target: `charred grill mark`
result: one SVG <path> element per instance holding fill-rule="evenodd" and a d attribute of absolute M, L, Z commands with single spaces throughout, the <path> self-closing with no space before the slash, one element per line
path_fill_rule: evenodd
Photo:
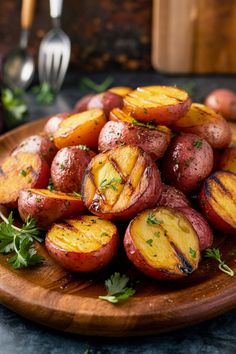
<path fill-rule="evenodd" d="M 209 180 L 213 180 L 220 188 L 221 189 L 232 198 L 232 196 L 230 192 L 229 191 L 220 180 L 221 179 L 219 179 L 214 175 L 213 175 L 209 177 Z"/>
<path fill-rule="evenodd" d="M 197 110 L 200 115 L 205 116 L 207 115 L 208 116 L 212 119 L 213 117 L 214 116 L 210 113 L 204 110 L 199 107 L 195 106 L 194 109 Z"/>
<path fill-rule="evenodd" d="M 194 270 L 192 266 L 184 256 L 183 254 L 177 247 L 172 240 L 170 243 L 172 247 L 175 252 L 176 255 L 179 259 L 181 263 L 181 264 L 178 265 L 179 270 L 183 273 L 187 275 L 190 275 L 193 271 Z"/>
<path fill-rule="evenodd" d="M 186 100 L 178 98 L 177 98 L 170 95 L 165 94 L 165 96 L 171 99 L 175 99 L 177 102 L 182 103 Z"/>
<path fill-rule="evenodd" d="M 111 157 L 110 158 L 109 156 L 108 161 L 111 163 L 114 168 L 119 174 L 123 181 L 122 184 L 125 182 L 126 184 L 127 179 L 123 174 L 121 169 L 119 165 L 115 159 Z"/>

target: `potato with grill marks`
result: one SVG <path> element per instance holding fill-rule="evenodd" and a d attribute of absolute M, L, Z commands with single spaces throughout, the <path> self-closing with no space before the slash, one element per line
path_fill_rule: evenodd
<path fill-rule="evenodd" d="M 197 269 L 200 258 L 199 240 L 196 232 L 185 216 L 179 211 L 169 208 L 160 207 L 155 209 L 145 210 L 134 218 L 130 223 L 126 231 L 124 239 L 124 245 L 126 253 L 131 262 L 142 272 L 148 276 L 160 280 L 173 280 L 186 277 L 191 274 Z"/>
<path fill-rule="evenodd" d="M 139 148 L 134 146 L 127 145 L 113 149 L 105 153 L 99 154 L 92 159 L 85 173 L 82 185 L 82 198 L 84 203 L 89 210 L 96 215 L 109 219 L 129 219 L 133 217 L 140 211 L 155 205 L 161 193 L 162 187 L 159 170 L 149 155 Z"/>

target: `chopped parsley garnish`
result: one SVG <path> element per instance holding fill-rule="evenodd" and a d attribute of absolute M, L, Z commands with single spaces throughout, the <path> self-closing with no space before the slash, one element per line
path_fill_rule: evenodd
<path fill-rule="evenodd" d="M 27 175 L 27 171 L 23 170 L 22 171 L 21 169 L 19 174 L 24 177 Z"/>
<path fill-rule="evenodd" d="M 152 247 L 153 239 L 149 239 L 145 241 L 148 245 Z"/>
<path fill-rule="evenodd" d="M 119 275 L 121 274 L 117 272 L 110 276 L 111 277 L 105 281 L 105 286 L 107 290 L 107 295 L 105 296 L 99 296 L 99 299 L 107 301 L 112 303 L 115 304 L 121 301 L 127 300 L 130 296 L 134 295 L 136 291 L 131 287 L 127 287 L 128 281 L 129 283 L 129 278 L 125 275 Z"/>
<path fill-rule="evenodd" d="M 74 196 L 78 198 L 81 198 L 81 193 L 77 192 L 74 191 L 73 193 L 73 197 Z"/>
<path fill-rule="evenodd" d="M 163 224 L 163 221 L 162 220 L 158 220 L 155 215 L 154 213 L 150 212 L 147 218 L 147 223 L 150 225 L 156 224 L 157 225 Z"/>
<path fill-rule="evenodd" d="M 104 232 L 99 236 L 103 237 L 104 236 L 108 236 L 108 233 Z"/>
<path fill-rule="evenodd" d="M 198 149 L 201 149 L 202 147 L 202 140 L 196 140 L 193 142 L 193 146 Z"/>
<path fill-rule="evenodd" d="M 85 145 L 78 145 L 77 148 L 84 151 L 90 151 L 90 149 Z"/>
<path fill-rule="evenodd" d="M 60 165 L 60 169 L 63 170 L 65 170 L 65 166 L 64 163 L 61 163 Z"/>
<path fill-rule="evenodd" d="M 103 180 L 100 185 L 100 189 L 103 190 L 110 188 L 114 190 L 114 191 L 118 191 L 118 189 L 116 185 L 118 184 L 122 184 L 123 181 L 122 178 L 113 178 L 109 181 L 106 179 Z"/>
<path fill-rule="evenodd" d="M 208 248 L 205 252 L 205 257 L 208 258 L 212 258 L 219 262 L 218 268 L 223 272 L 230 276 L 234 276 L 235 273 L 234 272 L 229 266 L 225 264 L 225 262 L 221 260 L 221 254 L 219 249 L 217 248 L 211 248 L 213 249 Z"/>
<path fill-rule="evenodd" d="M 196 255 L 196 250 L 195 250 L 190 247 L 189 250 L 189 252 L 192 258 L 196 258 L 196 257 L 197 253 Z"/>
<path fill-rule="evenodd" d="M 159 232 L 154 232 L 154 236 L 159 238 L 160 236 L 160 232 L 158 231 Z"/>

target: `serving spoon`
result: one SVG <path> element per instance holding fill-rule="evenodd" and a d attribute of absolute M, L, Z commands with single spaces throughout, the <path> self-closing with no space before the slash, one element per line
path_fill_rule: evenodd
<path fill-rule="evenodd" d="M 32 23 L 35 4 L 35 0 L 22 0 L 21 19 L 21 31 L 19 47 L 12 50 L 7 54 L 3 61 L 3 80 L 5 84 L 11 88 L 21 88 L 23 89 L 29 86 L 33 78 L 34 72 L 34 62 L 32 57 L 27 51 L 29 32 Z"/>

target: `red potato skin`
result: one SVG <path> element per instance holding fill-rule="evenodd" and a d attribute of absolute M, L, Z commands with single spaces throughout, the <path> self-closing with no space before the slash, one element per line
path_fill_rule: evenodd
<path fill-rule="evenodd" d="M 57 152 L 57 148 L 47 135 L 46 135 L 40 134 L 42 135 L 33 135 L 23 140 L 12 152 L 13 156 L 19 152 L 27 152 L 36 153 L 46 160 L 46 162 L 50 165 L 53 159 Z"/>
<path fill-rule="evenodd" d="M 123 242 L 126 254 L 129 259 L 136 267 L 138 269 L 149 277 L 159 280 L 169 280 L 173 279 L 174 280 L 178 279 L 178 274 L 173 274 L 173 275 L 170 273 L 160 269 L 156 269 L 148 264 L 144 258 L 141 253 L 135 245 L 130 232 L 132 221 L 131 221 L 126 230 Z M 179 276 L 181 278 L 184 276 Z"/>
<path fill-rule="evenodd" d="M 71 147 L 66 147 L 59 150 L 54 159 L 51 166 L 51 176 L 52 180 L 55 190 L 61 191 L 67 193 L 80 192 L 83 176 L 86 169 L 91 160 L 95 155 L 94 151 L 88 150 L 90 151 L 81 150 L 76 146 L 69 146 Z"/>
<path fill-rule="evenodd" d="M 190 202 L 183 192 L 172 186 L 166 185 L 167 184 L 162 184 L 162 192 L 159 199 L 158 198 L 157 206 L 167 207 L 174 208 L 187 208 L 191 206 Z"/>
<path fill-rule="evenodd" d="M 184 193 L 188 193 L 192 192 L 198 188 L 200 183 L 207 177 L 208 177 L 212 170 L 214 161 L 212 148 L 206 140 L 200 138 L 196 135 L 192 134 L 181 134 L 173 139 L 168 148 L 166 153 L 163 158 L 162 165 L 162 174 L 170 184 L 182 191 Z M 201 141 L 201 148 L 194 147 L 195 141 Z"/>
<path fill-rule="evenodd" d="M 236 234 L 236 230 L 223 219 L 220 215 L 215 212 L 210 203 L 208 199 L 208 198 L 212 197 L 209 195 L 207 183 L 209 179 L 204 182 L 204 184 L 201 189 L 199 196 L 198 201 L 203 214 L 211 224 L 214 228 L 227 234 L 235 235 Z M 210 178 L 214 178 L 215 173 L 209 177 Z M 226 173 L 230 173 L 231 175 L 231 172 L 224 172 Z"/>
<path fill-rule="evenodd" d="M 86 175 L 91 170 L 90 164 L 92 164 L 92 160 L 90 163 L 85 172 L 84 177 L 82 184 L 82 191 L 81 189 L 82 198 L 86 206 L 92 213 L 105 219 L 112 220 L 125 220 L 130 219 L 136 216 L 140 212 L 145 209 L 150 208 L 156 205 L 156 202 L 160 196 L 162 189 L 162 185 L 161 180 L 160 173 L 157 167 L 149 155 L 143 151 L 142 153 L 146 155 L 147 166 L 146 168 L 149 178 L 149 187 L 145 190 L 143 194 L 137 196 L 137 197 L 130 206 L 126 209 L 119 212 L 113 213 L 102 213 L 91 207 L 86 205 L 84 194 L 85 196 L 84 182 Z"/>
<path fill-rule="evenodd" d="M 120 96 L 114 93 L 108 91 L 98 94 L 94 95 L 88 103 L 87 109 L 94 109 L 92 108 L 102 109 L 107 117 L 109 117 L 110 111 L 114 108 L 122 108 L 123 106 L 123 97 Z"/>
<path fill-rule="evenodd" d="M 232 147 L 225 150 L 222 155 L 219 162 L 218 167 L 221 170 L 223 170 L 232 172 L 236 174 L 236 147 Z"/>
<path fill-rule="evenodd" d="M 137 146 L 141 148 L 151 156 L 153 160 L 155 160 L 163 156 L 167 148 L 169 143 L 169 139 L 167 135 L 163 132 L 149 129 L 133 125 L 125 122 L 119 121 L 108 121 L 102 129 L 99 136 L 98 147 L 99 152 L 103 152 L 115 147 L 126 144 Z"/>
<path fill-rule="evenodd" d="M 76 114 L 74 113 L 79 113 L 87 110 L 88 108 L 88 104 L 90 100 L 91 100 L 93 96 L 94 98 L 94 94 L 90 94 L 86 95 L 77 101 L 75 105 L 73 113 Z"/>
<path fill-rule="evenodd" d="M 47 122 L 44 127 L 44 132 L 49 135 L 53 135 L 59 127 L 60 123 L 66 118 L 70 116 L 72 114 L 69 112 L 63 112 L 65 113 L 60 113 L 56 115 L 51 117 Z"/>
<path fill-rule="evenodd" d="M 236 120 L 236 94 L 232 90 L 226 89 L 217 89 L 209 93 L 205 100 L 205 104 L 216 112 L 221 114 L 227 119 L 229 119 Z"/>
<path fill-rule="evenodd" d="M 64 268 L 73 272 L 80 272 L 85 273 L 97 271 L 104 267 L 111 261 L 115 254 L 118 248 L 119 242 L 119 237 L 117 232 L 112 237 L 109 243 L 105 245 L 99 250 L 88 253 L 70 252 L 60 248 L 50 241 L 46 235 L 45 244 L 47 249 L 50 256 Z"/>
<path fill-rule="evenodd" d="M 180 208 L 177 208 L 177 210 L 184 214 L 184 215 L 192 225 L 196 232 L 198 236 L 199 240 L 200 251 L 204 251 L 206 249 L 211 247 L 213 242 L 213 234 L 211 229 L 208 223 L 202 215 L 194 209 L 189 207 L 184 207 Z"/>
<path fill-rule="evenodd" d="M 71 200 L 68 204 L 66 200 L 50 197 L 45 195 L 39 194 L 33 192 L 31 193 L 27 190 L 21 190 L 18 201 L 18 210 L 22 220 L 26 221 L 27 217 L 29 216 L 36 220 L 39 227 L 45 229 L 49 227 L 52 223 L 62 219 L 71 217 L 76 216 L 84 212 L 85 208 L 81 199 L 75 200 Z"/>

